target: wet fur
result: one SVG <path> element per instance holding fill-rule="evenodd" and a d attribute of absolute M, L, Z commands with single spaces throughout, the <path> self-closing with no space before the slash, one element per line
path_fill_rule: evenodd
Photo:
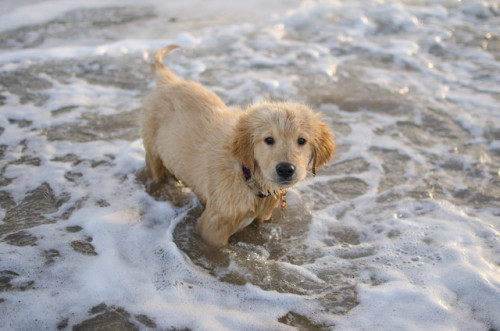
<path fill-rule="evenodd" d="M 143 103 L 142 122 L 142 135 L 146 153 L 146 163 L 149 176 L 157 182 L 173 174 L 194 192 L 205 207 L 198 224 L 199 233 L 210 246 L 219 247 L 226 245 L 230 236 L 255 220 L 259 222 L 270 220 L 272 211 L 279 202 L 279 193 L 306 177 L 308 168 L 315 174 L 316 170 L 330 160 L 335 146 L 328 126 L 306 106 L 289 102 L 265 102 L 254 105 L 243 111 L 229 109 L 220 98 L 197 83 L 181 80 L 162 63 L 163 56 L 179 46 L 171 45 L 157 52 L 151 69 L 156 79 L 156 89 L 147 96 Z M 242 173 L 242 164 L 249 168 L 264 192 L 272 192 L 271 197 L 259 198 L 247 184 Z M 290 182 L 280 184 L 275 168 L 279 162 L 288 162 L 296 166 L 296 172 Z M 270 135 L 276 140 L 272 147 L 264 141 Z M 307 139 L 303 146 L 297 143 L 298 138 Z"/>

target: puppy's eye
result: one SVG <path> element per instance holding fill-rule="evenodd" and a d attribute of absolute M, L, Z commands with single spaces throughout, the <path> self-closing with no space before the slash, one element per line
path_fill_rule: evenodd
<path fill-rule="evenodd" d="M 298 138 L 297 142 L 298 142 L 299 145 L 304 145 L 306 142 L 307 141 L 303 138 Z"/>
<path fill-rule="evenodd" d="M 266 137 L 268 138 L 264 138 L 266 139 L 264 140 L 267 145 L 273 145 L 275 141 L 273 137 Z"/>

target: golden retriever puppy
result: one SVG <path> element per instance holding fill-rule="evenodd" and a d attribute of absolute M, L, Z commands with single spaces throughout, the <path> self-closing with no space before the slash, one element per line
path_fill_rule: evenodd
<path fill-rule="evenodd" d="M 181 80 L 162 63 L 163 55 L 180 46 L 170 45 L 156 53 L 152 68 L 156 81 L 156 89 L 144 99 L 142 115 L 142 135 L 146 153 L 146 163 L 149 176 L 158 181 L 169 175 L 173 175 L 194 192 L 205 207 L 197 225 L 202 238 L 210 245 L 217 248 L 227 245 L 229 237 L 237 231 L 255 221 L 260 222 L 267 221 L 287 189 L 306 177 L 309 168 L 313 173 L 332 158 L 335 145 L 327 125 L 305 105 L 289 102 L 265 102 L 251 106 L 244 111 L 229 109 L 220 98 L 197 83 Z"/>

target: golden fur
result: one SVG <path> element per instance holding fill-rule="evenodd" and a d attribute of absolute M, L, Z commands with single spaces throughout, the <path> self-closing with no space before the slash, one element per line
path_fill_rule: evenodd
<path fill-rule="evenodd" d="M 260 222 L 269 220 L 273 209 L 278 205 L 280 192 L 306 177 L 308 167 L 315 174 L 316 170 L 331 159 L 335 145 L 330 131 L 320 117 L 304 105 L 288 102 L 265 102 L 254 105 L 243 111 L 229 109 L 220 98 L 197 83 L 181 80 L 163 65 L 162 59 L 165 54 L 179 46 L 171 45 L 157 52 L 152 68 L 158 86 L 144 99 L 142 117 L 142 135 L 146 153 L 147 170 L 152 179 L 158 181 L 169 175 L 174 175 L 193 191 L 206 208 L 199 220 L 198 229 L 203 239 L 211 246 L 220 247 L 226 245 L 230 236 L 255 220 Z M 254 189 L 245 179 L 242 172 L 242 164 L 249 168 L 262 193 L 271 193 L 270 197 L 259 198 Z"/>

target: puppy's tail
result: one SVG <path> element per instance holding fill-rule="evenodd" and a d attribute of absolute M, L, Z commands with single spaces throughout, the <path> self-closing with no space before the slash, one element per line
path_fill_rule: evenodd
<path fill-rule="evenodd" d="M 163 58 L 166 54 L 175 49 L 179 48 L 183 51 L 185 49 L 178 45 L 172 44 L 158 51 L 155 55 L 155 57 L 151 65 L 151 70 L 156 79 L 157 84 L 167 84 L 178 81 L 179 79 L 176 74 L 169 70 L 163 63 Z"/>

